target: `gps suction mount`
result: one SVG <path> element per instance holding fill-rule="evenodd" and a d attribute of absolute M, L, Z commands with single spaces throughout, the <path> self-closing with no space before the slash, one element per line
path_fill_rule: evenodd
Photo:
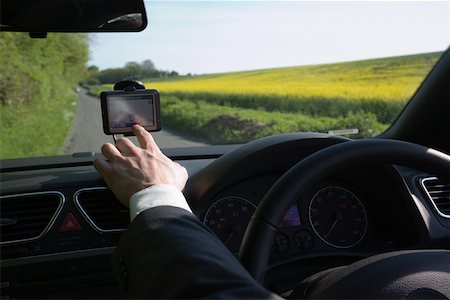
<path fill-rule="evenodd" d="M 126 79 L 128 80 L 124 80 L 117 82 L 114 86 L 114 90 L 123 91 L 130 91 L 141 90 L 139 89 L 145 90 L 145 85 L 141 81 L 132 79 Z M 134 134 L 132 133 L 125 133 L 122 135 L 127 136 L 134 136 Z M 117 141 L 115 134 L 111 134 L 114 140 L 115 145 Z"/>
<path fill-rule="evenodd" d="M 136 80 L 124 80 L 117 82 L 114 86 L 114 90 L 135 91 L 133 90 L 141 89 L 145 89 L 145 88 L 144 84 L 140 81 Z"/>

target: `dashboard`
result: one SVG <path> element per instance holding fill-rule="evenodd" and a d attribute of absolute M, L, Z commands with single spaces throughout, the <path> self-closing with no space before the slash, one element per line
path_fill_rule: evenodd
<path fill-rule="evenodd" d="M 1 175 L 1 297 L 36 298 L 116 298 L 121 294 L 109 265 L 109 258 L 129 222 L 129 210 L 119 204 L 91 164 L 92 157 L 59 162 L 49 159 L 48 164 L 4 166 Z M 426 248 L 450 249 L 450 209 L 440 202 L 432 202 L 436 194 L 444 200 L 450 195 L 450 186 L 427 174 L 400 166 L 368 164 L 340 171 L 313 185 L 304 193 L 295 197 L 280 224 L 272 244 L 269 266 L 264 284 L 275 292 L 281 293 L 292 288 L 307 276 L 326 269 L 347 264 L 372 255 L 394 250 Z M 203 223 L 219 237 L 232 253 L 237 254 L 250 218 L 258 205 L 275 182 L 294 164 L 309 154 L 330 145 L 347 141 L 342 138 L 313 134 L 293 134 L 268 138 L 247 145 L 198 151 L 178 150 L 167 154 L 188 169 L 190 177 L 185 194 L 193 211 Z"/>

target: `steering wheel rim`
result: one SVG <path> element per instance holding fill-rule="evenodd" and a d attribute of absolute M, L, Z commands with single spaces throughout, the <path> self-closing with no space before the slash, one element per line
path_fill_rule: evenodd
<path fill-rule="evenodd" d="M 450 156 L 436 150 L 408 142 L 383 139 L 370 139 L 345 142 L 328 147 L 304 159 L 292 167 L 274 184 L 261 201 L 251 219 L 245 233 L 239 252 L 239 259 L 246 269 L 257 281 L 262 282 L 267 268 L 270 254 L 270 248 L 279 223 L 290 206 L 293 200 L 306 191 L 309 186 L 342 169 L 367 163 L 394 164 L 410 167 L 435 175 L 445 180 L 450 180 Z M 301 176 L 306 173 L 309 176 Z"/>

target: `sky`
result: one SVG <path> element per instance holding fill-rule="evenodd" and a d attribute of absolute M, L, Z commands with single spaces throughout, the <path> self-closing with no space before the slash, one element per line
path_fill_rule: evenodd
<path fill-rule="evenodd" d="M 89 64 L 97 66 L 101 69 L 124 66 L 129 61 L 141 62 L 147 59 L 151 59 L 158 69 L 167 70 L 174 70 L 182 74 L 200 74 L 317 64 L 440 51 L 447 49 L 450 44 L 450 1 L 402 1 L 398 2 L 386 1 L 352 1 L 346 2 L 330 1 L 154 1 L 145 0 L 148 20 L 148 27 L 141 33 L 97 33 L 91 35 L 91 56 Z"/>

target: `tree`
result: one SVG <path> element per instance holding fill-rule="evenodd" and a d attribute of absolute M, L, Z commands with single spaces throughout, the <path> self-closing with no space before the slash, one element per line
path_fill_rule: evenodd
<path fill-rule="evenodd" d="M 141 63 L 142 70 L 143 69 L 144 70 L 152 70 L 156 69 L 156 68 L 153 62 L 149 59 L 145 60 Z"/>
<path fill-rule="evenodd" d="M 92 65 L 87 68 L 87 70 L 88 76 L 84 83 L 90 85 L 95 85 L 100 84 L 100 80 L 98 79 L 99 73 L 99 69 L 97 66 L 93 65 Z"/>
<path fill-rule="evenodd" d="M 115 83 L 122 80 L 127 79 L 131 79 L 146 80 L 154 78 L 169 77 L 175 77 L 180 75 L 175 71 L 170 71 L 158 70 L 150 59 L 146 59 L 140 63 L 134 62 L 128 62 L 121 68 L 112 68 L 103 70 L 99 70 L 97 66 L 92 66 L 88 67 L 89 80 L 85 83 L 95 83 L 97 79 L 101 84 L 111 83 Z"/>
<path fill-rule="evenodd" d="M 99 72 L 99 68 L 97 66 L 93 65 L 92 65 L 90 66 L 89 66 L 87 70 L 88 70 L 88 74 L 91 75 L 97 75 Z"/>
<path fill-rule="evenodd" d="M 127 62 L 125 65 L 126 72 L 128 77 L 137 78 L 137 77 L 141 77 L 142 71 L 141 65 L 140 65 L 136 62 Z"/>
<path fill-rule="evenodd" d="M 123 68 L 109 68 L 111 69 L 106 69 L 99 72 L 98 77 L 98 78 L 102 84 L 111 83 L 109 84 L 115 83 L 129 77 L 129 73 L 127 69 Z"/>

